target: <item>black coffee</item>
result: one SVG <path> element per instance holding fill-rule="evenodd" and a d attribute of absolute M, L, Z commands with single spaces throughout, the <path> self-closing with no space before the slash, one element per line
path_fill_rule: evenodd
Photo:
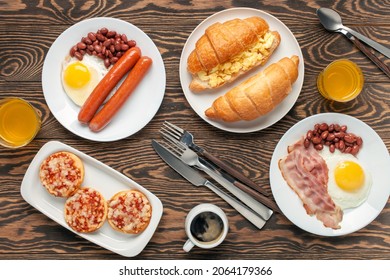
<path fill-rule="evenodd" d="M 205 242 L 209 242 L 217 239 L 221 234 L 223 230 L 223 221 L 219 216 L 212 212 L 204 212 L 197 215 L 193 220 L 190 227 L 191 234 L 200 241 Z"/>

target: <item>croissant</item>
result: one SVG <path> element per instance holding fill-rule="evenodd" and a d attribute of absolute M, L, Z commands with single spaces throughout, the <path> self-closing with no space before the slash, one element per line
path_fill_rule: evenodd
<path fill-rule="evenodd" d="M 197 92 L 207 89 L 217 88 L 236 79 L 236 78 L 257 66 L 264 64 L 278 46 L 281 39 L 279 33 L 275 31 L 270 31 L 268 23 L 263 19 L 259 17 L 250 17 L 245 19 L 238 19 L 238 18 L 221 23 L 217 22 L 206 29 L 205 33 L 196 43 L 195 48 L 190 54 L 187 60 L 187 69 L 192 75 L 192 81 L 189 86 L 190 90 Z"/>
<path fill-rule="evenodd" d="M 296 80 L 298 76 L 298 70 L 299 58 L 295 55 L 290 58 L 285 57 L 276 63 L 270 65 L 263 71 L 253 76 L 232 89 L 224 95 L 219 97 L 213 102 L 212 106 L 205 111 L 205 115 L 210 118 L 227 122 L 233 122 L 241 120 L 250 121 L 268 113 L 274 109 L 289 94 L 292 89 L 292 85 Z"/>

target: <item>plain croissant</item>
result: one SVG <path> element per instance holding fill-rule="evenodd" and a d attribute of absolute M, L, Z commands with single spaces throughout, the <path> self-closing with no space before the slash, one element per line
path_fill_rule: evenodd
<path fill-rule="evenodd" d="M 192 91 L 196 92 L 212 88 L 216 88 L 234 80 L 239 76 L 243 74 L 257 66 L 264 64 L 278 46 L 281 39 L 279 33 L 275 31 L 270 31 L 268 23 L 263 19 L 259 17 L 250 17 L 245 19 L 238 19 L 238 18 L 221 23 L 217 22 L 206 29 L 205 33 L 196 43 L 195 49 L 190 54 L 187 61 L 187 68 L 193 77 L 189 87 Z"/>
<path fill-rule="evenodd" d="M 255 75 L 232 89 L 224 95 L 219 97 L 213 102 L 212 106 L 205 111 L 206 116 L 213 119 L 218 119 L 227 122 L 233 122 L 241 120 L 251 121 L 270 112 L 290 93 L 293 84 L 296 80 L 298 76 L 298 70 L 299 58 L 295 55 L 290 58 L 285 57 L 276 63 L 270 65 L 263 71 Z"/>

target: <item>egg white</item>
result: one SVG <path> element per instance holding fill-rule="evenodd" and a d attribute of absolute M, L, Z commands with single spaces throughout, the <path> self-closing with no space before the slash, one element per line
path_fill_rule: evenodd
<path fill-rule="evenodd" d="M 371 188 L 372 184 L 372 178 L 369 172 L 360 161 L 356 157 L 351 154 L 343 153 L 336 149 L 334 153 L 331 153 L 328 148 L 324 148 L 324 149 L 320 151 L 320 154 L 325 161 L 329 169 L 328 192 L 332 198 L 336 205 L 337 205 L 342 209 L 355 208 L 362 204 L 367 198 Z M 355 162 L 361 166 L 364 172 L 365 178 L 363 186 L 359 189 L 355 191 L 346 191 L 340 188 L 337 184 L 335 180 L 334 172 L 338 163 L 344 161 L 350 161 Z"/>
<path fill-rule="evenodd" d="M 88 69 L 91 75 L 90 81 L 86 85 L 81 88 L 74 88 L 68 85 L 64 80 L 64 73 L 67 67 L 73 63 L 78 61 L 76 58 L 66 57 L 62 65 L 62 74 L 61 79 L 64 90 L 71 100 L 78 106 L 82 106 L 85 102 L 94 89 L 104 76 L 107 74 L 108 70 L 105 66 L 103 60 L 97 57 L 85 54 L 81 63 L 85 65 Z"/>

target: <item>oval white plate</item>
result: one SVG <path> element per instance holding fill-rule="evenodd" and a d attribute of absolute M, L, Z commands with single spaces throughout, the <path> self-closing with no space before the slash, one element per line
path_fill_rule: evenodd
<path fill-rule="evenodd" d="M 180 61 L 180 79 L 182 88 L 186 98 L 193 110 L 204 120 L 215 127 L 223 130 L 238 133 L 246 133 L 261 130 L 270 126 L 278 121 L 285 116 L 295 103 L 300 93 L 303 84 L 304 76 L 304 61 L 300 46 L 291 31 L 279 20 L 275 17 L 265 12 L 256 9 L 246 8 L 233 8 L 216 13 L 211 16 L 198 25 L 188 38 L 183 49 Z M 238 18 L 246 18 L 253 16 L 259 16 L 266 20 L 270 26 L 270 30 L 274 30 L 279 32 L 281 36 L 281 42 L 279 46 L 265 65 L 255 69 L 232 83 L 215 90 L 198 93 L 194 93 L 189 90 L 189 85 L 192 79 L 191 75 L 187 70 L 187 58 L 195 47 L 195 43 L 204 33 L 207 27 L 217 22 L 224 22 L 231 19 Z M 299 67 L 299 75 L 297 80 L 294 84 L 292 90 L 285 100 L 272 111 L 268 114 L 251 121 L 242 121 L 231 123 L 227 123 L 220 121 L 215 121 L 207 118 L 204 113 L 206 109 L 210 107 L 215 99 L 224 94 L 235 86 L 247 79 L 255 73 L 264 69 L 269 65 L 278 61 L 284 57 L 290 57 L 295 54 L 300 58 Z"/>
<path fill-rule="evenodd" d="M 92 18 L 80 22 L 72 26 L 63 32 L 54 42 L 48 52 L 44 62 L 42 74 L 42 81 L 43 93 L 50 110 L 58 121 L 67 129 L 78 136 L 91 140 L 105 142 L 122 139 L 132 135 L 140 130 L 147 125 L 157 112 L 162 102 L 165 90 L 166 76 L 165 70 L 162 58 L 160 53 L 153 41 L 141 30 L 135 26 L 129 23 L 118 19 L 110 18 Z M 103 27 L 116 31 L 122 34 L 126 34 L 129 39 L 134 39 L 144 55 L 151 57 L 153 61 L 152 67 L 141 82 L 134 91 L 121 109 L 107 126 L 102 131 L 95 133 L 89 130 L 88 126 L 80 124 L 77 118 L 80 108 L 72 102 L 63 89 L 61 81 L 61 63 L 68 54 L 71 47 L 78 42 L 90 32 L 94 32 Z"/>
<path fill-rule="evenodd" d="M 158 225 L 163 213 L 163 206 L 159 198 L 142 186 L 138 184 L 121 173 L 93 158 L 69 146 L 57 141 L 50 141 L 43 146 L 38 152 L 29 166 L 23 179 L 21 187 L 21 194 L 25 201 L 50 218 L 69 230 L 96 244 L 114 252 L 127 257 L 133 257 L 139 254 L 146 246 L 153 235 Z M 125 234 L 112 229 L 107 220 L 100 229 L 92 233 L 78 233 L 69 227 L 64 218 L 64 206 L 66 199 L 55 197 L 49 194 L 41 184 L 39 176 L 39 168 L 43 160 L 53 153 L 59 151 L 67 151 L 75 154 L 83 161 L 85 170 L 85 177 L 83 182 L 83 186 L 89 186 L 94 188 L 100 192 L 108 200 L 115 194 L 120 191 L 134 189 L 142 191 L 148 198 L 152 207 L 152 218 L 147 228 L 141 234 Z"/>
<path fill-rule="evenodd" d="M 289 129 L 280 140 L 275 149 L 271 160 L 270 169 L 270 183 L 273 195 L 278 205 L 285 216 L 293 223 L 302 229 L 314 234 L 326 236 L 337 236 L 351 233 L 361 229 L 371 223 L 379 214 L 387 203 L 390 193 L 390 160 L 389 153 L 385 145 L 377 133 L 369 126 L 363 122 L 353 117 L 347 115 L 336 113 L 324 113 L 309 117 L 299 122 Z M 344 210 L 343 220 L 340 224 L 341 228 L 337 230 L 324 227 L 323 224 L 314 217 L 307 215 L 301 201 L 295 193 L 287 184 L 282 175 L 278 166 L 278 161 L 287 155 L 287 147 L 297 141 L 306 134 L 308 130 L 313 128 L 316 123 L 323 123 L 321 122 L 343 124 L 348 126 L 348 131 L 361 136 L 364 142 L 363 146 L 357 156 L 371 174 L 373 180 L 373 184 L 367 200 L 363 204 L 356 208 Z"/>

